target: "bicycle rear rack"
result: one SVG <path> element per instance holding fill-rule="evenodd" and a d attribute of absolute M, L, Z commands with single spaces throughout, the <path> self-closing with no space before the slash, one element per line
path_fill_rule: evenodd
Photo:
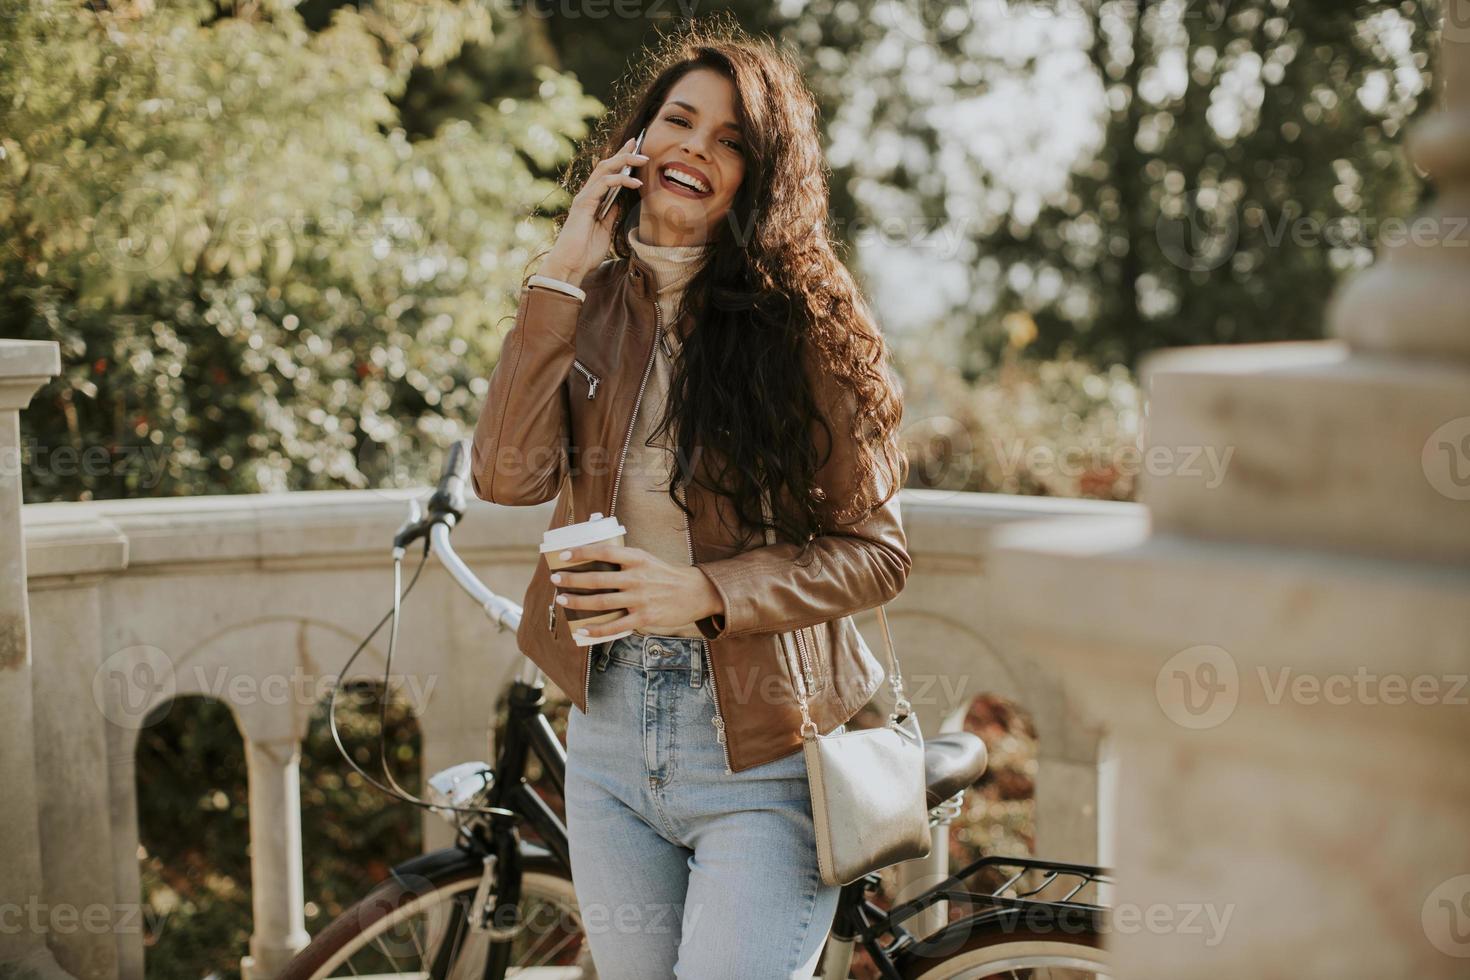
<path fill-rule="evenodd" d="M 947 927 L 960 920 L 979 925 L 1009 918 L 1031 917 L 1030 921 L 1042 920 L 1061 928 L 1079 931 L 1098 928 L 1108 912 L 1098 892 L 1112 882 L 1108 869 L 1032 858 L 992 856 L 977 859 L 918 896 L 885 910 L 863 899 L 861 911 L 867 935 L 874 938 L 892 932 L 893 941 L 877 947 L 884 957 L 892 957 L 924 941 L 901 924 L 941 901 L 950 901 Z M 867 877 L 866 884 L 876 887 L 880 880 L 876 873 Z"/>

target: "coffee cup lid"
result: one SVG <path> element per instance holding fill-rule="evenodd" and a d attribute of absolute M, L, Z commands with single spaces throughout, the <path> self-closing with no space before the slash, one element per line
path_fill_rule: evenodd
<path fill-rule="evenodd" d="M 544 534 L 540 552 L 545 553 L 570 548 L 605 540 L 627 532 L 615 517 L 605 517 L 599 512 L 594 512 L 588 521 L 549 530 Z"/>

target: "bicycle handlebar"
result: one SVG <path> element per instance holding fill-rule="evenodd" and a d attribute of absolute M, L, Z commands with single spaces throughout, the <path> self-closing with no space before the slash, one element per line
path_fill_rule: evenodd
<path fill-rule="evenodd" d="M 522 609 L 519 604 L 495 593 L 483 584 L 455 552 L 450 542 L 450 528 L 441 522 L 433 527 L 430 534 L 432 548 L 445 568 L 460 586 L 484 608 L 486 612 L 497 625 L 513 632 L 518 630 L 522 616 Z"/>
<path fill-rule="evenodd" d="M 418 539 L 427 537 L 431 549 L 457 583 L 482 606 L 494 622 L 503 629 L 518 630 L 522 615 L 520 605 L 495 593 L 483 583 L 455 552 L 450 541 L 451 530 L 463 519 L 466 509 L 465 487 L 469 479 L 471 462 L 468 439 L 461 439 L 449 446 L 438 483 L 421 517 L 417 499 L 410 502 L 410 517 L 394 536 L 394 549 L 405 548 Z"/>
<path fill-rule="evenodd" d="M 428 504 L 428 511 L 431 516 L 444 513 L 453 514 L 456 521 L 461 520 L 465 512 L 465 486 L 470 474 L 470 456 L 468 440 L 462 439 L 451 444 L 438 485 Z"/>
<path fill-rule="evenodd" d="M 470 462 L 468 440 L 463 439 L 450 444 L 436 489 L 427 502 L 427 512 L 418 517 L 417 502 L 414 503 L 410 518 L 395 535 L 393 543 L 395 548 L 402 548 L 427 535 L 436 524 L 446 523 L 451 527 L 463 519 L 466 507 L 464 487 L 469 476 Z"/>

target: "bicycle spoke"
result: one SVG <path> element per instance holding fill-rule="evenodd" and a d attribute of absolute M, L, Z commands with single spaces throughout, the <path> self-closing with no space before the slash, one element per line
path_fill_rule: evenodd
<path fill-rule="evenodd" d="M 577 938 L 574 934 L 567 934 L 545 957 L 541 958 L 530 957 L 531 961 L 526 965 L 531 966 L 537 966 L 546 964 L 552 961 L 556 954 L 560 952 L 564 949 Z"/>
<path fill-rule="evenodd" d="M 401 972 L 398 968 L 398 964 L 397 959 L 383 942 L 383 938 L 380 936 L 374 938 L 373 942 L 381 951 L 383 956 L 389 963 L 395 973 Z"/>
<path fill-rule="evenodd" d="M 411 925 L 409 930 L 410 938 L 412 939 L 420 964 L 424 963 L 426 959 L 424 947 L 420 941 L 419 930 Z M 426 924 L 423 929 L 428 929 Z"/>
<path fill-rule="evenodd" d="M 336 961 L 331 976 L 386 980 L 393 976 L 405 980 L 481 980 L 492 942 L 490 933 L 473 929 L 471 905 L 479 882 L 477 878 L 440 893 L 441 897 L 376 919 L 344 956 Z M 510 975 L 549 967 L 586 966 L 585 936 L 569 884 L 564 878 L 543 876 L 547 882 L 566 882 L 554 887 L 543 885 L 523 897 L 521 908 L 524 928 L 512 941 Z"/>

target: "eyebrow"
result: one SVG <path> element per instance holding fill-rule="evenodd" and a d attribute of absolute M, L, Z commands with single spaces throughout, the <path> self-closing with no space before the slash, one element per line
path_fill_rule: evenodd
<path fill-rule="evenodd" d="M 670 100 L 668 105 L 673 105 L 681 107 L 694 114 L 698 115 L 699 111 L 696 107 L 686 102 L 675 100 Z M 741 128 L 733 121 L 725 121 L 720 128 L 732 129 L 739 133 Z"/>

